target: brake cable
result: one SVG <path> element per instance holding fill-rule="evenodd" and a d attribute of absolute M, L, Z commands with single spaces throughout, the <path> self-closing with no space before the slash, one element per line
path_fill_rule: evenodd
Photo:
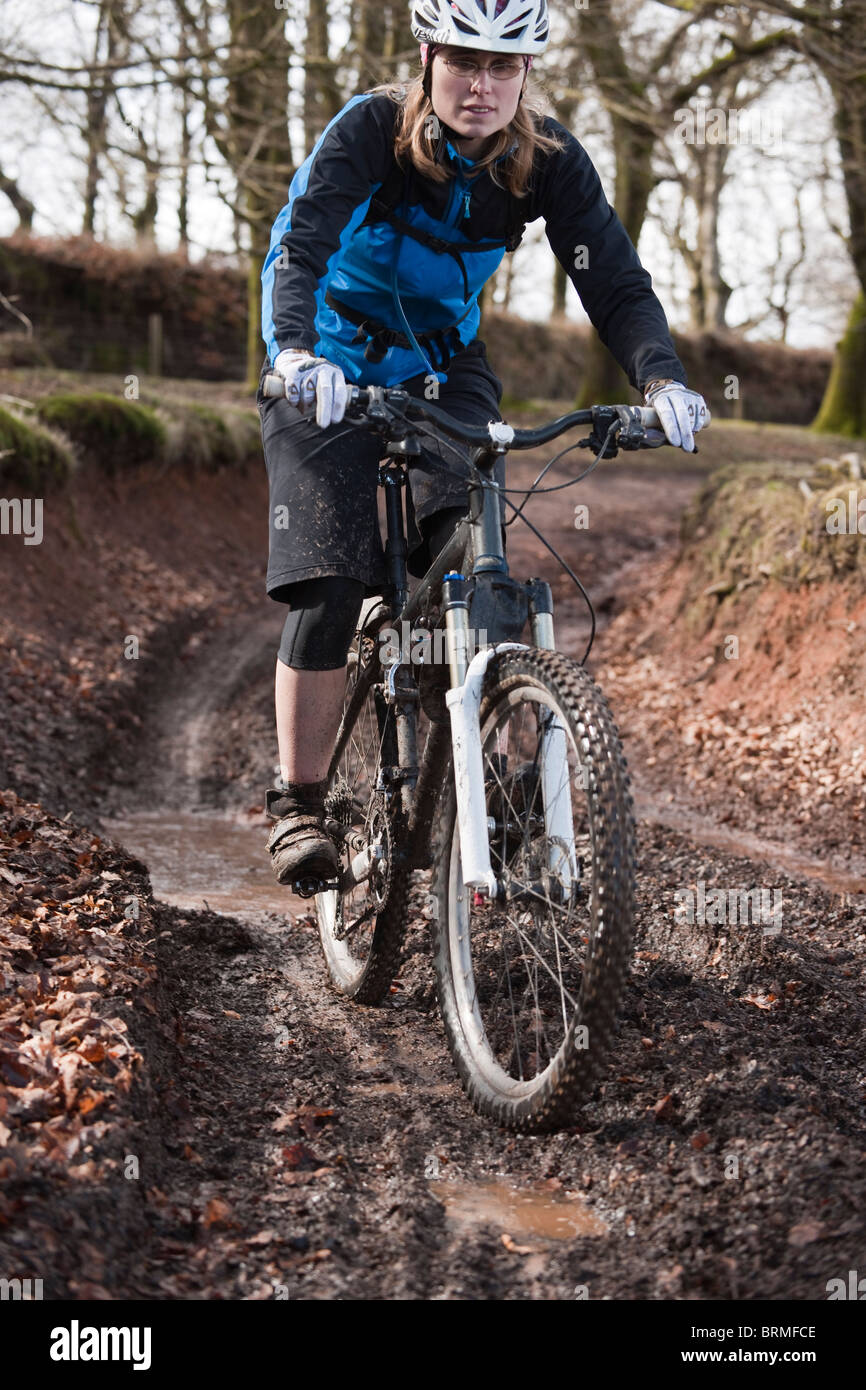
<path fill-rule="evenodd" d="M 510 526 L 522 514 L 523 508 L 532 496 L 537 493 L 547 493 L 564 489 L 581 481 L 590 474 L 605 455 L 609 443 L 619 422 L 613 421 L 605 437 L 601 451 L 583 471 L 565 482 L 544 488 L 538 486 L 541 480 L 553 465 L 576 448 L 585 447 L 586 441 L 579 440 L 563 449 L 547 463 L 528 490 L 520 507 L 505 525 Z"/>
<path fill-rule="evenodd" d="M 590 635 L 583 655 L 578 664 L 584 665 L 592 648 L 597 628 L 595 611 L 590 597 L 579 578 L 555 548 L 523 513 L 523 509 L 532 495 L 561 490 L 582 480 L 593 470 L 606 454 L 607 448 L 620 423 L 615 418 L 611 423 L 600 449 L 590 465 L 580 474 L 564 483 L 542 488 L 536 486 L 553 464 L 577 447 L 586 446 L 587 441 L 577 441 L 561 451 L 550 460 L 529 489 L 498 487 L 499 491 L 514 514 L 505 525 L 509 525 L 518 518 L 529 528 L 556 560 L 575 585 L 587 606 L 590 622 Z M 394 411 L 396 418 L 417 432 L 427 435 L 439 445 L 450 449 L 462 462 L 467 462 L 465 454 L 455 443 L 422 421 L 412 420 L 389 402 L 389 407 Z M 440 471 L 466 485 L 466 476 L 442 462 Z M 510 493 L 523 495 L 523 501 L 518 508 L 509 498 Z M 363 427 L 364 420 L 350 422 Z"/>

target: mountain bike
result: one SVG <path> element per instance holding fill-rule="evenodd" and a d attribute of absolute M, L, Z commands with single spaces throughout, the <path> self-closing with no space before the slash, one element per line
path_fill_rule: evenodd
<path fill-rule="evenodd" d="M 626 762 L 608 703 L 582 663 L 555 650 L 551 588 L 542 578 L 520 582 L 509 573 L 504 551 L 502 501 L 547 544 L 522 510 L 556 459 L 550 461 L 518 507 L 494 477 L 495 461 L 510 450 L 537 448 L 580 425 L 592 428 L 576 445 L 596 453 L 588 471 L 604 457 L 665 442 L 654 411 L 643 407 L 601 406 L 569 413 L 537 428 L 519 430 L 502 421 L 470 427 L 400 388 L 351 387 L 344 423 L 379 432 L 384 443 L 378 478 L 385 495 L 387 584 L 381 597 L 366 602 L 349 658 L 344 708 L 328 775 L 325 826 L 340 849 L 340 874 L 332 880 L 298 880 L 294 891 L 315 898 L 320 939 L 331 980 L 337 992 L 362 1004 L 379 1003 L 397 975 L 408 924 L 410 892 L 430 870 L 428 901 L 437 994 L 450 1052 L 468 1097 L 480 1113 L 515 1131 L 535 1132 L 574 1122 L 575 1109 L 590 1098 L 604 1071 L 633 948 L 636 832 Z M 425 435 L 449 446 L 469 465 L 469 511 L 410 595 L 403 498 L 409 460 L 420 452 Z M 266 394 L 283 394 L 281 377 L 265 378 Z"/>

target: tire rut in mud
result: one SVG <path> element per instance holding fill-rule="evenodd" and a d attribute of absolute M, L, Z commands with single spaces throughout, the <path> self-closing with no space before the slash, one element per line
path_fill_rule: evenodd
<path fill-rule="evenodd" d="M 648 827 L 642 834 L 637 954 L 609 1074 L 571 1127 L 549 1136 L 512 1136 L 479 1120 L 458 1088 L 433 1001 L 428 935 L 419 884 L 403 970 L 389 1007 L 367 1010 L 330 994 L 312 921 L 239 923 L 229 918 L 164 909 L 160 952 L 165 1028 L 173 1040 L 153 1069 L 165 1157 L 151 1199 L 156 1227 L 137 1296 L 187 1298 L 572 1298 L 585 1287 L 593 1298 L 825 1298 L 825 1282 L 862 1262 L 863 1075 L 862 916 L 814 886 L 779 879 L 792 904 L 780 936 L 767 943 L 759 929 L 673 924 L 670 908 L 675 887 L 710 871 L 742 883 L 756 866 L 701 850 L 673 832 Z M 520 1234 L 503 1218 L 485 1218 L 484 1190 L 496 1180 L 547 1195 L 553 1205 L 575 1194 L 608 1232 L 564 1241 Z M 477 1194 L 477 1218 L 460 1224 L 450 1220 L 439 1179 Z"/>

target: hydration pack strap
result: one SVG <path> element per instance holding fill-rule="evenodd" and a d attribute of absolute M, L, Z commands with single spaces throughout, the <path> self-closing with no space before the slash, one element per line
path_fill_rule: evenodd
<path fill-rule="evenodd" d="M 514 199 L 509 193 L 509 204 L 512 215 L 510 228 L 504 239 L 481 242 L 469 241 L 450 241 L 412 224 L 395 212 L 395 208 L 402 203 L 408 191 L 409 171 L 404 172 L 396 162 L 379 189 L 371 198 L 368 210 L 360 226 L 386 220 L 399 232 L 426 246 L 437 254 L 449 254 L 455 259 L 461 270 L 464 288 L 464 303 L 469 297 L 468 278 L 461 254 L 488 251 L 502 248 L 512 253 L 522 241 L 523 223 L 518 226 L 514 216 Z"/>
<path fill-rule="evenodd" d="M 381 362 L 390 347 L 397 346 L 409 350 L 412 346 L 406 335 L 368 316 L 337 299 L 327 290 L 324 297 L 326 304 L 359 328 L 351 344 L 368 341 L 364 351 L 365 359 L 373 363 Z M 458 322 L 442 329 L 416 334 L 419 343 L 428 354 L 436 371 L 445 371 L 452 355 L 463 347 L 457 330 Z"/>

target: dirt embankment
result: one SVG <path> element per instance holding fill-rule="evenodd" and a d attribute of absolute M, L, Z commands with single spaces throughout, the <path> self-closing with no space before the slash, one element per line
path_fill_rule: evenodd
<path fill-rule="evenodd" d="M 866 680 L 866 488 L 850 472 L 850 460 L 811 465 L 783 460 L 722 470 L 712 475 L 683 516 L 680 547 L 671 555 L 656 557 L 642 570 L 639 589 L 599 643 L 597 675 L 617 709 L 646 806 L 675 826 L 696 818 L 786 844 L 790 850 L 836 864 L 840 886 L 866 891 L 866 715 L 862 699 Z M 836 529 L 838 502 L 844 503 L 845 530 Z M 858 530 L 858 499 L 864 527 Z"/>
<path fill-rule="evenodd" d="M 110 785 L 123 796 L 123 781 L 136 785 L 142 754 L 139 731 L 150 702 L 168 681 L 193 665 L 206 634 L 231 620 L 280 622 L 277 608 L 263 593 L 267 537 L 267 485 L 263 465 L 207 475 L 196 469 L 144 467 L 110 478 L 85 474 L 43 498 L 43 542 L 27 546 L 23 536 L 4 535 L 0 544 L 0 591 L 5 597 L 0 616 L 0 783 L 62 815 L 70 810 L 99 816 Z"/>
<path fill-rule="evenodd" d="M 257 806 L 273 752 L 271 674 L 282 611 L 263 595 L 267 498 L 263 468 L 202 475 L 149 468 L 46 498 L 43 545 L 3 536 L 0 695 L 0 791 L 0 887 L 0 1119 L 4 1139 L 0 1274 L 45 1279 L 45 1297 L 246 1298 L 311 1297 L 825 1299 L 827 1281 L 863 1264 L 863 915 L 858 901 L 772 868 L 786 907 L 781 933 L 767 937 L 754 926 L 674 919 L 676 895 L 699 884 L 764 885 L 768 865 L 714 848 L 685 830 L 642 822 L 636 957 L 609 1076 L 572 1128 L 547 1137 L 513 1137 L 484 1125 L 469 1107 L 452 1072 L 435 1006 L 420 881 L 401 975 L 385 1009 L 357 1009 L 328 993 L 313 921 L 302 909 L 231 916 L 156 902 L 143 863 L 101 833 L 102 812 L 185 805 L 207 826 L 215 809 Z M 579 491 L 538 498 L 530 515 L 577 569 L 598 601 L 603 629 L 593 663 L 627 736 L 631 765 L 658 798 L 691 808 L 689 785 L 705 789 L 703 742 L 688 735 L 688 720 L 710 730 L 709 694 L 726 730 L 725 679 L 758 731 L 774 712 L 763 686 L 776 671 L 776 700 L 809 694 L 808 678 L 771 662 L 751 681 L 714 662 L 714 678 L 687 684 L 709 630 L 687 635 L 698 557 L 670 572 L 681 514 L 702 482 L 693 462 L 655 458 L 600 470 Z M 720 622 L 740 637 L 741 655 L 775 640 L 776 604 L 794 602 L 789 591 L 756 584 L 740 590 L 739 627 Z M 556 580 L 559 645 L 579 657 L 588 627 L 566 581 Z M 517 572 L 555 575 L 541 543 L 515 526 L 508 543 Z M 756 808 L 749 779 L 731 777 L 706 809 L 717 824 L 729 802 Z M 856 804 L 827 788 L 826 851 Z M 718 438 L 727 459 L 750 456 L 760 436 L 735 430 Z M 790 612 L 810 620 L 822 612 L 820 584 Z M 843 719 L 828 664 L 822 710 Z M 259 839 L 247 882 L 268 871 Z M 523 461 L 511 479 L 530 481 L 543 461 Z M 589 505 L 589 529 L 575 526 L 574 501 Z"/>

